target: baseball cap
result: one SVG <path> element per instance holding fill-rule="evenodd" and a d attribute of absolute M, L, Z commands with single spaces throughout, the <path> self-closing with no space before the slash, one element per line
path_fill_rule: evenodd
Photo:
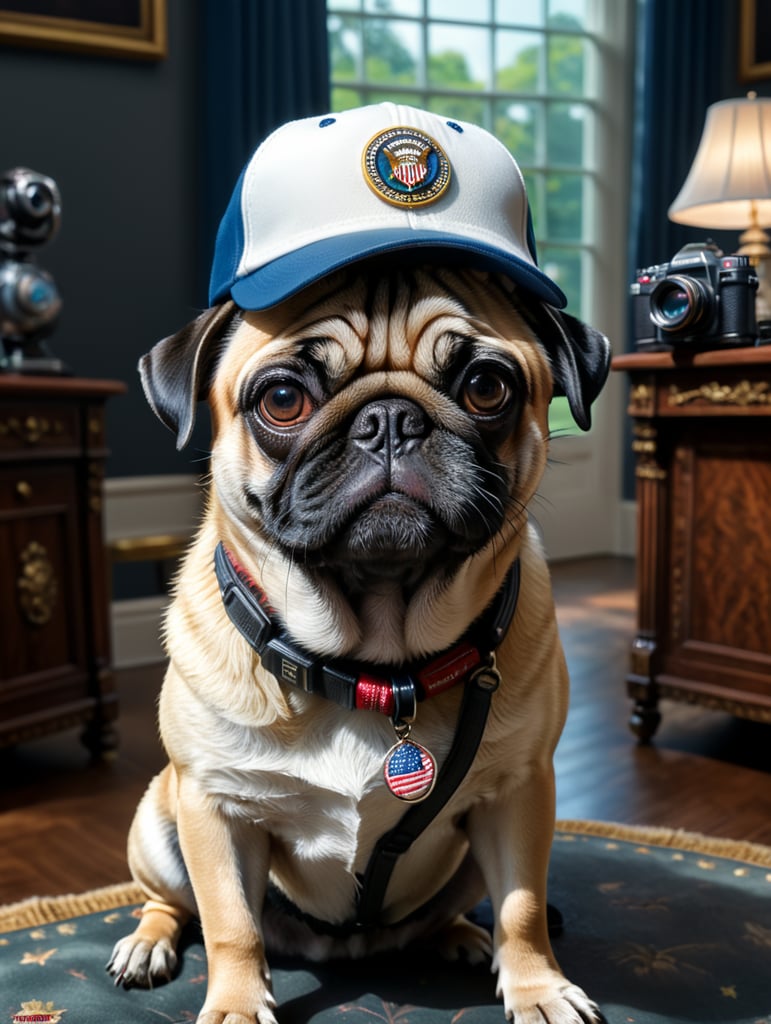
<path fill-rule="evenodd" d="M 532 225 L 524 180 L 516 160 L 499 140 L 478 126 L 405 105 L 387 102 L 285 123 L 265 139 L 244 167 L 218 230 L 210 282 L 210 305 L 231 297 L 242 309 L 267 309 L 332 272 L 366 258 L 387 253 L 401 253 L 410 257 L 440 258 L 501 272 L 544 302 L 561 309 L 568 302 L 560 288 L 538 268 Z"/>

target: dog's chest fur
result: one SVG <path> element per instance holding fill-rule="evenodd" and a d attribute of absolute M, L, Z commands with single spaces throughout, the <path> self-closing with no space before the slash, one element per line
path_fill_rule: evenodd
<path fill-rule="evenodd" d="M 232 651 L 247 660 L 228 672 L 231 712 L 226 718 L 216 711 L 217 696 L 209 683 L 222 672 L 195 659 L 200 678 L 184 677 L 175 667 L 168 673 L 161 700 L 161 729 L 173 760 L 196 778 L 226 817 L 263 828 L 271 837 L 271 878 L 306 913 L 333 923 L 349 920 L 354 913 L 358 874 L 364 870 L 376 840 L 398 822 L 407 807 L 390 793 L 383 780 L 383 759 L 396 738 L 389 718 L 373 712 L 347 711 L 326 700 L 289 689 L 283 692 L 290 714 L 262 725 L 250 723 L 248 700 L 255 690 L 254 657 L 240 636 Z M 417 907 L 450 877 L 468 848 L 462 820 L 469 807 L 525 780 L 530 764 L 547 755 L 551 746 L 548 721 L 564 696 L 555 691 L 558 677 L 549 671 L 540 677 L 539 654 L 552 649 L 554 620 L 532 621 L 524 601 L 500 653 L 503 668 L 514 656 L 520 667 L 496 695 L 484 739 L 465 781 L 431 827 L 401 859 L 390 886 L 386 910 L 399 919 Z M 413 736 L 443 764 L 456 730 L 463 687 L 457 687 L 419 706 Z M 531 595 L 545 583 L 534 570 L 534 555 L 524 552 L 523 589 Z M 189 731 L 199 738 L 199 746 L 191 753 Z M 239 706 L 245 709 L 239 722 L 231 708 Z M 178 599 L 176 614 L 184 610 L 184 599 Z M 196 615 L 206 615 L 199 602 Z"/>

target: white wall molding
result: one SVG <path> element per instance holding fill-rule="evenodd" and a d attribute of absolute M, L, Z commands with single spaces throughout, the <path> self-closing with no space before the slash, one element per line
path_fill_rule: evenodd
<path fill-rule="evenodd" d="M 150 535 L 192 532 L 200 516 L 203 494 L 199 477 L 192 474 L 141 476 L 106 478 L 104 486 L 105 498 L 105 538 L 108 543 L 117 539 Z"/>
<path fill-rule="evenodd" d="M 113 664 L 116 669 L 156 664 L 164 660 L 165 654 L 161 641 L 161 626 L 163 614 L 168 603 L 168 599 L 162 596 L 114 601 L 112 605 L 112 640 Z"/>
<path fill-rule="evenodd" d="M 164 535 L 192 535 L 200 518 L 203 494 L 199 477 L 190 474 L 109 478 L 105 480 L 105 538 L 108 543 L 123 538 Z M 165 657 L 160 639 L 162 613 L 168 602 L 164 595 L 113 601 L 111 608 L 113 665 L 117 668 L 133 667 L 160 662 Z"/>

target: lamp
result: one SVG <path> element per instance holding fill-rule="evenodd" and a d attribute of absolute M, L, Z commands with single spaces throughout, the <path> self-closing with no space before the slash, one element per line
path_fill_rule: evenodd
<path fill-rule="evenodd" d="M 771 284 L 767 273 L 771 258 L 770 238 L 761 225 L 771 226 L 771 98 L 759 98 L 752 92 L 745 98 L 720 101 L 708 107 L 701 140 L 688 176 L 668 212 L 669 219 L 680 224 L 709 228 L 744 230 L 739 239 L 739 254 L 748 256 L 758 272 L 759 284 L 756 301 L 758 323 L 771 321 Z"/>

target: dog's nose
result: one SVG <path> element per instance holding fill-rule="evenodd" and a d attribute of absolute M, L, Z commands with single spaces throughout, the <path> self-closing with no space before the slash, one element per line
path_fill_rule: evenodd
<path fill-rule="evenodd" d="M 375 457 L 386 460 L 402 457 L 418 447 L 430 432 L 430 423 L 423 409 L 412 401 L 402 398 L 379 399 L 363 407 L 358 413 L 351 427 L 350 436 L 355 443 Z"/>

